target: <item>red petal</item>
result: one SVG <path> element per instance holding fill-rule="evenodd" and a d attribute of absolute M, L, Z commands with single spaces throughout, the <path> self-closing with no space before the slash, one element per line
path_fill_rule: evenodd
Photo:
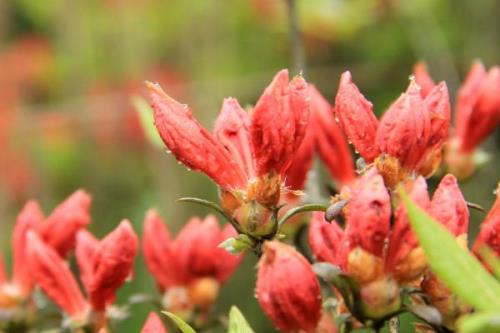
<path fill-rule="evenodd" d="M 395 213 L 395 222 L 390 236 L 386 259 L 386 269 L 391 270 L 396 268 L 406 257 L 410 252 L 418 246 L 418 241 L 410 226 L 406 210 L 404 205 L 400 205 Z M 425 210 L 429 210 L 430 206 L 430 201 L 427 189 L 427 185 L 423 177 L 419 177 L 415 181 L 409 194 L 413 201 L 418 205 Z"/>
<path fill-rule="evenodd" d="M 450 124 L 451 110 L 449 96 L 447 87 L 445 82 L 443 81 L 428 92 L 427 96 L 423 102 L 429 111 L 430 117 L 431 134 L 429 138 L 428 149 L 432 147 L 433 148 L 440 147 L 448 137 L 448 132 Z"/>
<path fill-rule="evenodd" d="M 420 87 L 421 88 L 420 93 L 423 98 L 425 98 L 436 85 L 432 78 L 428 72 L 427 68 L 425 63 L 421 62 L 417 62 L 414 67 L 413 72 L 417 83 Z"/>
<path fill-rule="evenodd" d="M 496 191 L 496 199 L 494 204 L 481 226 L 480 231 L 474 244 L 473 249 L 474 253 L 479 256 L 481 248 L 485 245 L 491 248 L 499 258 L 500 256 L 500 184 Z"/>
<path fill-rule="evenodd" d="M 277 328 L 285 332 L 294 332 L 302 330 L 308 332 L 316 328 L 321 316 L 321 300 L 320 287 L 312 268 L 305 258 L 291 246 L 275 241 L 269 241 L 264 244 L 263 255 L 259 261 L 256 288 L 256 294 L 261 307 Z"/>
<path fill-rule="evenodd" d="M 315 212 L 312 217 L 309 230 L 309 244 L 314 255 L 317 261 L 328 262 L 338 266 L 340 263 L 338 259 L 340 247 L 342 243 L 343 231 L 338 224 L 334 221 L 327 223 L 324 218 L 324 213 L 320 212 Z"/>
<path fill-rule="evenodd" d="M 13 267 L 13 281 L 21 290 L 24 295 L 28 295 L 31 291 L 33 283 L 28 263 L 29 259 L 26 254 L 26 235 L 29 230 L 34 230 L 43 222 L 44 218 L 43 214 L 37 202 L 33 201 L 29 201 L 24 207 L 17 217 L 12 237 Z"/>
<path fill-rule="evenodd" d="M 398 159 L 401 165 L 408 170 L 414 170 L 422 160 L 427 150 L 427 146 L 431 132 L 430 123 L 430 116 L 419 93 L 418 85 L 412 80 L 407 91 L 400 96 L 389 108 L 382 117 L 377 132 L 376 142 L 381 152 L 385 153 Z"/>
<path fill-rule="evenodd" d="M 375 145 L 375 140 L 378 124 L 377 120 L 374 114 L 372 105 L 360 92 L 356 85 L 352 82 L 351 73 L 347 71 L 343 73 L 341 77 L 337 94 L 335 101 L 335 113 L 346 136 L 353 144 L 356 149 L 367 162 L 372 162 L 374 158 L 379 155 L 379 151 Z"/>
<path fill-rule="evenodd" d="M 128 221 L 124 219 L 117 228 L 106 236 L 100 243 L 94 259 L 94 275 L 89 287 L 90 300 L 94 309 L 98 311 L 103 311 L 107 303 L 113 300 L 117 289 L 123 284 L 132 271 L 135 256 L 137 252 L 138 242 L 137 237 Z"/>
<path fill-rule="evenodd" d="M 258 176 L 274 171 L 280 174 L 284 173 L 291 164 L 294 154 L 304 136 L 309 112 L 308 107 L 306 83 L 302 78 L 296 78 L 288 84 L 288 70 L 282 70 L 276 75 L 271 83 L 265 90 L 254 108 L 251 127 L 252 148 L 256 159 L 256 170 Z"/>
<path fill-rule="evenodd" d="M 87 305 L 80 290 L 76 281 L 67 265 L 55 251 L 55 250 L 43 243 L 37 235 L 33 231 L 29 231 L 27 235 L 27 249 L 30 260 L 30 268 L 34 279 L 46 294 L 71 317 L 78 318 L 82 318 L 86 311 Z"/>
<path fill-rule="evenodd" d="M 436 220 L 442 224 L 451 232 L 456 236 L 463 234 L 468 232 L 469 217 L 469 213 L 467 205 L 458 185 L 456 178 L 452 174 L 447 174 L 440 182 L 433 196 L 431 204 L 431 214 Z"/>
<path fill-rule="evenodd" d="M 236 99 L 232 98 L 225 99 L 220 113 L 215 123 L 214 134 L 217 139 L 224 145 L 241 169 L 245 171 L 246 177 L 250 179 L 255 176 L 254 165 L 254 159 L 252 153 L 250 141 L 250 117 L 246 111 L 241 107 Z"/>
<path fill-rule="evenodd" d="M 180 276 L 176 254 L 173 249 L 171 237 L 166 225 L 159 215 L 156 210 L 150 210 L 147 214 L 144 222 L 142 242 L 142 248 L 145 261 L 148 268 L 158 284 L 162 289 L 166 289 L 174 285 L 182 284 L 182 276 Z"/>
<path fill-rule="evenodd" d="M 347 208 L 345 236 L 349 250 L 358 246 L 378 257 L 382 257 L 384 244 L 389 233 L 391 210 L 390 196 L 384 184 L 382 176 L 378 175 L 373 169 L 359 179 L 352 192 Z"/>
<path fill-rule="evenodd" d="M 340 128 L 337 124 L 334 117 L 332 107 L 328 102 L 314 86 L 310 85 L 309 91 L 311 99 L 311 123 L 314 123 L 314 127 L 316 142 L 320 156 L 325 163 L 329 171 L 331 176 L 342 184 L 348 183 L 354 179 L 354 164 L 350 150 Z"/>
<path fill-rule="evenodd" d="M 455 108 L 455 117 L 454 122 L 457 136 L 459 139 L 461 148 L 464 152 L 469 151 L 475 148 L 475 144 L 468 142 L 470 126 L 473 119 L 474 108 L 480 97 L 480 88 L 487 74 L 482 62 L 476 61 L 472 66 L 466 78 L 457 93 Z"/>
<path fill-rule="evenodd" d="M 193 117 L 191 112 L 186 105 L 181 104 L 165 94 L 159 86 L 148 82 L 151 101 L 154 112 L 155 124 L 159 133 L 165 144 L 179 161 L 186 165 L 187 167 L 204 173 L 221 186 L 228 189 L 243 188 L 246 184 L 246 177 L 244 171 L 240 169 L 229 153 L 220 142 L 219 142 Z"/>
<path fill-rule="evenodd" d="M 461 147 L 462 151 L 470 151 L 481 144 L 482 141 L 500 125 L 500 67 L 497 66 L 490 69 L 483 79 L 477 91 L 477 102 L 472 107 L 467 121 L 465 133 L 460 137 Z M 457 113 L 460 111 L 457 108 Z"/>
<path fill-rule="evenodd" d="M 162 322 L 156 313 L 152 312 L 151 312 L 148 317 L 141 331 L 141 333 L 167 333 L 167 332 Z"/>
<path fill-rule="evenodd" d="M 175 240 L 174 245 L 175 251 L 178 255 L 179 261 L 186 275 L 186 279 L 188 282 L 198 278 L 209 277 L 225 280 L 234 270 L 240 259 L 229 255 L 223 249 L 217 248 L 224 238 L 215 217 L 209 215 L 202 221 L 198 218 L 192 218 L 188 223 L 181 231 Z M 220 260 L 231 260 L 231 262 L 223 263 Z"/>
<path fill-rule="evenodd" d="M 83 190 L 78 190 L 71 195 L 55 208 L 51 215 L 42 223 L 38 227 L 39 234 L 46 244 L 52 246 L 63 258 L 70 250 L 74 248 L 76 234 L 80 229 L 84 228 L 90 223 L 91 219 L 89 212 L 91 201 L 91 196 Z"/>
<path fill-rule="evenodd" d="M 94 260 L 97 249 L 99 245 L 99 240 L 94 237 L 91 233 L 86 230 L 82 230 L 78 232 L 76 239 L 75 255 L 76 255 L 77 262 L 80 272 L 80 277 L 83 284 L 88 293 L 90 289 L 90 285 L 94 275 Z"/>

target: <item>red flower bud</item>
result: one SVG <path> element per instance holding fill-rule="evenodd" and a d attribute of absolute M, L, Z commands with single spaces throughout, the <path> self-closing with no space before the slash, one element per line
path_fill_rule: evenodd
<path fill-rule="evenodd" d="M 426 264 L 425 257 L 421 249 L 417 249 L 419 246 L 418 241 L 410 226 L 406 209 L 404 205 L 400 204 L 395 213 L 395 222 L 390 235 L 385 264 L 386 271 L 391 272 L 398 281 L 409 281 L 419 276 L 425 268 Z M 410 196 L 415 203 L 425 210 L 430 209 L 430 201 L 427 189 L 427 185 L 423 177 L 420 177 L 415 180 L 409 193 Z"/>
<path fill-rule="evenodd" d="M 82 190 L 78 190 L 71 195 L 58 206 L 54 210 L 50 216 L 42 223 L 38 225 L 38 233 L 46 244 L 56 249 L 59 254 L 63 257 L 69 251 L 74 248 L 76 234 L 80 229 L 84 228 L 90 223 L 91 219 L 89 212 L 91 202 L 91 198 L 89 194 Z"/>
<path fill-rule="evenodd" d="M 360 92 L 356 86 L 352 81 L 351 75 L 348 71 L 343 73 L 341 77 L 337 94 L 335 101 L 335 113 L 345 134 L 360 154 L 367 162 L 371 162 L 379 155 L 379 151 L 375 145 L 375 140 L 377 131 L 378 123 L 373 111 L 373 106 Z"/>
<path fill-rule="evenodd" d="M 383 178 L 372 169 L 357 181 L 353 189 L 347 208 L 345 238 L 347 249 L 350 250 L 359 247 L 377 257 L 382 257 L 384 244 L 389 233 L 391 210 L 390 196 L 384 184 Z"/>
<path fill-rule="evenodd" d="M 167 332 L 161 320 L 156 313 L 152 312 L 148 315 L 148 317 L 141 331 L 141 333 L 167 333 Z"/>
<path fill-rule="evenodd" d="M 198 218 L 192 218 L 183 228 L 173 242 L 163 221 L 155 211 L 150 211 L 147 215 L 144 224 L 143 250 L 147 266 L 162 290 L 175 286 L 186 286 L 196 279 L 207 278 L 212 278 L 221 283 L 228 279 L 241 261 L 242 256 L 234 256 L 217 246 L 227 238 L 235 235 L 234 229 L 228 224 L 222 231 L 214 216 L 208 216 L 203 222 Z"/>
<path fill-rule="evenodd" d="M 414 75 L 417 83 L 421 88 L 420 93 L 423 98 L 425 98 L 436 85 L 429 73 L 428 74 L 427 68 L 425 63 L 421 62 L 417 62 L 414 67 L 413 70 Z"/>
<path fill-rule="evenodd" d="M 230 277 L 240 262 L 242 258 L 241 256 L 234 256 L 218 246 L 225 238 L 235 234 L 234 229 L 229 225 L 222 231 L 219 226 L 215 217 L 209 215 L 203 221 L 198 218 L 192 218 L 182 230 L 176 238 L 173 246 L 179 262 L 180 267 L 178 269 L 183 271 L 185 283 L 188 283 L 198 278 L 209 277 L 215 278 L 221 283 Z"/>
<path fill-rule="evenodd" d="M 427 145 L 427 150 L 429 151 L 433 148 L 440 148 L 448 137 L 448 129 L 449 129 L 451 113 L 450 108 L 450 104 L 448 90 L 445 82 L 443 81 L 428 92 L 427 96 L 424 101 L 425 107 L 429 110 L 431 131 Z"/>
<path fill-rule="evenodd" d="M 291 164 L 294 152 L 298 149 L 305 133 L 309 116 L 309 106 L 307 84 L 300 75 L 296 77 L 289 83 L 287 70 L 283 70 L 278 73 L 259 99 L 254 108 L 250 130 L 253 151 L 256 159 L 256 169 L 258 177 L 273 171 L 279 174 L 283 174 Z"/>
<path fill-rule="evenodd" d="M 80 320 L 84 318 L 87 309 L 87 305 L 75 279 L 66 263 L 61 258 L 54 249 L 48 246 L 39 238 L 35 232 L 29 231 L 27 235 L 27 252 L 30 259 L 30 268 L 34 279 L 44 292 L 73 319 Z"/>
<path fill-rule="evenodd" d="M 412 170 L 416 168 L 424 156 L 426 152 L 427 145 L 431 131 L 429 114 L 420 95 L 419 88 L 415 82 L 411 81 L 407 91 L 400 96 L 389 108 L 384 114 L 380 122 L 377 133 L 376 143 L 380 151 L 398 159 L 400 164 L 408 170 Z"/>
<path fill-rule="evenodd" d="M 321 300 L 320 287 L 312 268 L 305 258 L 291 246 L 275 241 L 267 241 L 263 247 L 263 255 L 259 261 L 256 288 L 256 294 L 261 307 L 277 328 L 285 332 L 295 332 L 301 330 L 309 332 L 315 329 L 320 319 L 321 313 Z"/>
<path fill-rule="evenodd" d="M 500 67 L 496 66 L 492 68 L 487 73 L 481 62 L 475 62 L 472 67 L 466 79 L 457 94 L 455 114 L 455 124 L 459 147 L 462 152 L 469 152 L 473 150 L 492 132 L 499 126 L 500 120 Z"/>
<path fill-rule="evenodd" d="M 500 257 L 500 184 L 496 191 L 496 200 L 494 204 L 481 226 L 480 231 L 475 242 L 473 247 L 473 251 L 476 255 L 480 257 L 481 248 L 486 245 L 496 254 L 496 256 Z"/>
<path fill-rule="evenodd" d="M 12 242 L 13 264 L 13 281 L 19 288 L 22 295 L 27 296 L 31 291 L 33 282 L 28 263 L 29 259 L 26 254 L 26 236 L 29 230 L 34 230 L 43 222 L 44 218 L 43 214 L 37 202 L 33 201 L 29 201 L 24 207 L 17 217 L 16 224 L 13 231 Z"/>
<path fill-rule="evenodd" d="M 255 175 L 255 170 L 253 154 L 250 143 L 250 116 L 239 104 L 237 100 L 232 98 L 225 99 L 220 113 L 215 124 L 214 133 L 215 137 L 224 145 L 236 162 L 245 173 L 247 179 L 252 179 Z"/>
<path fill-rule="evenodd" d="M 469 214 L 467 204 L 461 192 L 456 179 L 453 175 L 447 174 L 440 182 L 433 196 L 431 203 L 431 214 L 434 218 L 448 229 L 452 233 L 456 236 L 459 236 L 468 232 Z"/>
<path fill-rule="evenodd" d="M 100 311 L 104 310 L 107 303 L 113 301 L 116 291 L 125 281 L 130 275 L 132 271 L 134 259 L 137 252 L 138 242 L 137 237 L 130 224 L 127 220 L 123 220 L 115 230 L 110 233 L 100 242 L 98 247 L 95 251 L 94 262 L 93 266 L 94 270 L 92 280 L 89 286 L 89 294 L 91 303 L 94 309 Z"/>
<path fill-rule="evenodd" d="M 161 137 L 165 144 L 178 160 L 190 168 L 204 173 L 211 178 L 222 187 L 230 189 L 237 188 L 243 188 L 246 183 L 246 178 L 243 170 L 240 169 L 225 147 L 219 142 L 193 117 L 191 111 L 187 106 L 180 103 L 165 94 L 159 85 L 148 83 L 151 101 L 154 112 L 155 124 Z"/>
<path fill-rule="evenodd" d="M 328 262 L 335 265 L 339 265 L 339 251 L 342 243 L 343 231 L 338 224 L 334 221 L 327 223 L 324 218 L 324 213 L 315 211 L 310 222 L 309 233 L 309 245 L 317 261 Z"/>
<path fill-rule="evenodd" d="M 312 84 L 309 89 L 309 93 L 311 98 L 311 121 L 315 126 L 314 130 L 316 135 L 316 144 L 320 156 L 325 163 L 332 177 L 342 184 L 350 183 L 354 178 L 354 164 L 350 150 L 340 128 L 336 123 L 332 108 L 328 102 Z"/>

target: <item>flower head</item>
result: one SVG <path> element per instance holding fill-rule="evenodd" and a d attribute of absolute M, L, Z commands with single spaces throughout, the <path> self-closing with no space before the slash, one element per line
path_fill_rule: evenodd
<path fill-rule="evenodd" d="M 201 305 L 206 309 L 214 302 L 220 284 L 224 283 L 232 274 L 243 257 L 232 255 L 217 246 L 225 239 L 236 234 L 234 230 L 230 224 L 221 230 L 214 216 L 208 216 L 203 220 L 194 217 L 185 225 L 176 238 L 172 239 L 166 225 L 155 210 L 150 210 L 147 214 L 144 222 L 143 247 L 144 255 L 148 269 L 153 275 L 161 291 L 167 293 L 172 293 L 181 289 L 188 293 L 187 302 L 191 305 Z"/>
<path fill-rule="evenodd" d="M 421 89 L 413 78 L 408 88 L 386 111 L 378 123 L 372 111 L 372 104 L 366 100 L 352 81 L 350 73 L 346 71 L 341 78 L 336 99 L 335 112 L 345 133 L 356 149 L 367 162 L 375 162 L 387 185 L 391 188 L 413 171 L 417 171 L 427 162 L 430 166 L 423 169 L 426 175 L 433 172 L 436 168 L 436 159 L 447 136 L 450 115 L 449 108 L 449 97 L 444 81 L 432 88 L 426 96 L 422 96 Z"/>
<path fill-rule="evenodd" d="M 500 67 L 496 66 L 492 68 L 487 72 L 482 63 L 478 61 L 473 64 L 467 77 L 458 91 L 455 107 L 455 117 L 454 122 L 459 150 L 462 152 L 469 152 L 473 150 L 491 133 L 497 128 L 500 122 Z"/>
<path fill-rule="evenodd" d="M 496 198 L 495 202 L 493 206 L 490 210 L 487 216 L 481 225 L 479 233 L 473 246 L 473 252 L 481 259 L 481 255 L 482 247 L 485 246 L 489 247 L 497 257 L 500 257 L 500 183 L 496 191 Z"/>
<path fill-rule="evenodd" d="M 321 300 L 320 287 L 312 268 L 305 258 L 291 246 L 275 241 L 267 241 L 263 247 L 263 255 L 259 261 L 258 268 L 256 292 L 257 298 L 262 308 L 277 328 L 285 332 L 295 332 L 301 330 L 308 332 L 316 328 L 321 316 Z"/>

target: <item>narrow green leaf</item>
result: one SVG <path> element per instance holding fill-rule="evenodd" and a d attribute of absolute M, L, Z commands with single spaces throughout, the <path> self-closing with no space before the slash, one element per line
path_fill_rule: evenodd
<path fill-rule="evenodd" d="M 239 233 L 243 233 L 237 221 L 225 213 L 223 209 L 217 204 L 211 201 L 206 200 L 204 199 L 192 197 L 184 197 L 179 199 L 176 201 L 183 203 L 193 203 L 205 206 L 206 207 L 210 208 L 216 211 L 224 217 Z"/>
<path fill-rule="evenodd" d="M 458 323 L 459 333 L 500 333 L 500 312 L 479 312 L 461 318 Z"/>
<path fill-rule="evenodd" d="M 174 314 L 170 312 L 164 311 L 162 311 L 162 313 L 168 316 L 178 327 L 181 331 L 183 333 L 195 333 L 197 332 L 182 319 Z"/>
<path fill-rule="evenodd" d="M 493 311 L 500 309 L 500 284 L 491 276 L 474 256 L 460 247 L 451 233 L 450 233 L 440 224 L 414 203 L 413 203 L 404 190 L 400 188 L 399 192 L 406 206 L 411 226 L 416 234 L 429 262 L 429 264 L 433 271 L 448 288 L 466 302 L 473 306 L 478 310 Z"/>
<path fill-rule="evenodd" d="M 164 149 L 164 145 L 159 135 L 154 123 L 153 111 L 148 103 L 144 98 L 137 96 L 133 96 L 131 101 L 137 113 L 138 113 L 141 126 L 145 133 L 146 137 L 150 143 L 154 146 L 158 148 Z"/>
<path fill-rule="evenodd" d="M 228 333 L 254 333 L 253 329 L 250 326 L 240 311 L 236 306 L 232 306 L 229 315 L 229 326 Z"/>
<path fill-rule="evenodd" d="M 324 212 L 326 211 L 328 207 L 324 205 L 318 204 L 306 204 L 306 205 L 295 207 L 287 211 L 279 221 L 278 224 L 280 226 L 284 223 L 290 218 L 297 214 L 304 212 L 318 211 L 322 211 Z"/>

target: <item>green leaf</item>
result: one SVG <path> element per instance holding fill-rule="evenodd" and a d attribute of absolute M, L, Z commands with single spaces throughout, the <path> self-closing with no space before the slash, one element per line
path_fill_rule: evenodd
<path fill-rule="evenodd" d="M 494 275 L 497 279 L 500 279 L 500 260 L 492 249 L 485 245 L 479 249 L 480 257 L 488 264 L 491 269 Z"/>
<path fill-rule="evenodd" d="M 210 208 L 216 211 L 220 214 L 240 233 L 242 233 L 242 230 L 237 221 L 225 213 L 223 209 L 217 204 L 211 201 L 206 200 L 204 199 L 193 197 L 184 197 L 179 199 L 176 201 L 183 203 L 193 203 L 205 206 L 206 207 Z"/>
<path fill-rule="evenodd" d="M 479 312 L 461 318 L 458 323 L 459 333 L 500 333 L 500 312 Z"/>
<path fill-rule="evenodd" d="M 229 326 L 228 333 L 254 333 L 253 329 L 250 326 L 240 311 L 236 306 L 232 306 L 229 315 Z"/>
<path fill-rule="evenodd" d="M 197 332 L 182 319 L 174 314 L 170 312 L 164 311 L 162 311 L 162 313 L 168 316 L 178 327 L 181 331 L 183 333 L 195 333 Z"/>
<path fill-rule="evenodd" d="M 253 248 L 255 245 L 255 240 L 244 234 L 240 234 L 235 237 L 228 238 L 219 244 L 218 247 L 222 248 L 234 255 L 242 253 L 249 249 Z"/>
<path fill-rule="evenodd" d="M 322 211 L 324 212 L 326 211 L 328 207 L 324 205 L 316 204 L 306 204 L 306 205 L 295 207 L 287 211 L 283 216 L 278 222 L 279 227 L 280 226 L 284 223 L 290 218 L 297 214 L 304 212 L 318 211 Z"/>
<path fill-rule="evenodd" d="M 131 101 L 137 113 L 138 113 L 141 126 L 145 133 L 146 137 L 150 143 L 154 146 L 158 148 L 164 149 L 164 145 L 160 136 L 154 124 L 153 111 L 147 101 L 143 98 L 138 96 L 134 96 Z"/>
<path fill-rule="evenodd" d="M 429 264 L 433 271 L 448 288 L 466 302 L 473 306 L 478 310 L 491 311 L 498 311 L 500 308 L 500 284 L 491 276 L 474 256 L 460 247 L 455 238 L 440 224 L 414 203 L 410 199 L 402 187 L 399 192 L 406 206 L 411 226 L 416 234 L 421 245 L 427 257 Z"/>

